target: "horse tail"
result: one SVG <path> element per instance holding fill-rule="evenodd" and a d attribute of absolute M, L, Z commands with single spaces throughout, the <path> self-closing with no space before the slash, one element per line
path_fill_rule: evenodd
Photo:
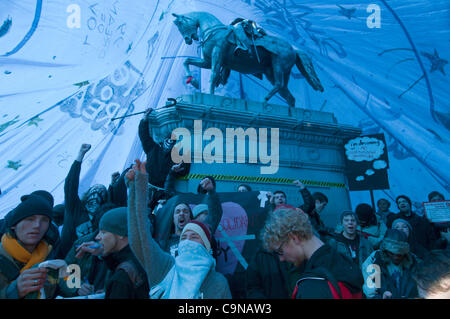
<path fill-rule="evenodd" d="M 312 60 L 305 54 L 303 52 L 297 51 L 296 56 L 296 65 L 300 72 L 304 77 L 308 83 L 312 86 L 313 89 L 321 92 L 325 91 L 320 81 L 315 72 L 313 64 L 312 65 Z"/>

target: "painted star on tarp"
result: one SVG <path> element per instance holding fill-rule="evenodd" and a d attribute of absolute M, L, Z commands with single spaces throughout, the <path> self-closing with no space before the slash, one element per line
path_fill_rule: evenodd
<path fill-rule="evenodd" d="M 39 122 L 43 121 L 44 120 L 38 117 L 40 116 L 36 116 L 31 119 L 30 120 L 27 125 L 29 126 L 34 125 L 37 127 L 39 126 L 38 123 Z"/>
<path fill-rule="evenodd" d="M 432 73 L 437 70 L 441 71 L 444 75 L 446 75 L 444 69 L 445 65 L 448 64 L 448 61 L 439 57 L 439 55 L 436 49 L 434 49 L 434 54 L 431 54 L 426 52 L 422 52 L 422 55 L 429 59 L 431 63 L 431 66 L 430 73 Z"/>
<path fill-rule="evenodd" d="M 10 126 L 18 122 L 19 120 L 18 121 L 19 116 L 17 116 L 12 120 L 8 121 L 2 124 L 0 124 L 0 132 L 1 132 Z"/>
<path fill-rule="evenodd" d="M 17 161 L 14 161 L 8 160 L 8 166 L 7 164 L 6 168 L 11 168 L 15 170 L 17 170 L 22 166 L 24 165 L 22 163 L 21 165 L 21 160 Z"/>

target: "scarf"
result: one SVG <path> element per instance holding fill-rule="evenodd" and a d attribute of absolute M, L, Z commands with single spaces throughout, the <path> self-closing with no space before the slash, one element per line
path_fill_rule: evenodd
<path fill-rule="evenodd" d="M 175 259 L 175 263 L 164 279 L 159 284 L 154 286 L 150 291 L 150 299 L 200 299 L 200 288 L 203 282 L 210 270 L 215 268 L 215 259 L 209 254 L 204 246 L 196 242 L 188 240 L 184 240 L 179 243 L 178 250 L 179 255 Z"/>
<path fill-rule="evenodd" d="M 17 240 L 13 238 L 8 234 L 4 234 L 1 239 L 1 243 L 6 252 L 16 260 L 26 265 L 20 270 L 21 273 L 26 270 L 39 263 L 44 261 L 50 253 L 52 246 L 47 244 L 43 239 L 32 252 L 33 253 L 28 252 Z"/>

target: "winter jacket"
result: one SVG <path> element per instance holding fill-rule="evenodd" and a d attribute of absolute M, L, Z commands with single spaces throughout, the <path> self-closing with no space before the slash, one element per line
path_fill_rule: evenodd
<path fill-rule="evenodd" d="M 171 151 L 175 143 L 174 142 L 166 148 L 154 141 L 149 132 L 149 122 L 147 118 L 140 121 L 138 131 L 142 146 L 147 158 L 146 168 L 150 184 L 154 185 L 161 188 L 164 186 L 165 180 L 172 166 L 176 163 L 172 162 Z M 184 164 L 185 169 L 180 175 L 185 175 L 189 173 L 190 165 L 189 163 Z"/>
<path fill-rule="evenodd" d="M 108 193 L 109 201 L 113 203 L 118 207 L 126 207 L 127 205 L 127 188 L 125 182 L 125 174 L 129 171 L 129 167 L 128 169 L 124 170 L 120 176 L 117 180 L 110 184 L 108 188 Z"/>
<path fill-rule="evenodd" d="M 324 277 L 321 269 L 326 269 L 334 278 L 337 282 L 343 282 L 351 293 L 357 293 L 362 291 L 363 279 L 360 269 L 352 260 L 340 254 L 330 246 L 325 244 L 316 250 L 304 266 L 304 270 L 298 282 L 296 294 L 296 299 L 333 299 L 333 295 L 329 286 L 327 280 L 323 280 Z"/>
<path fill-rule="evenodd" d="M 362 271 L 364 278 L 364 282 L 363 291 L 367 298 L 374 299 L 382 299 L 384 293 L 388 291 L 392 293 L 392 298 L 395 299 L 416 298 L 418 294 L 416 282 L 413 280 L 412 275 L 413 270 L 417 263 L 417 260 L 414 254 L 409 253 L 406 259 L 403 260 L 400 267 L 401 269 L 401 274 L 398 278 L 398 281 L 392 277 L 393 272 L 396 268 L 392 263 L 387 255 L 382 250 L 376 250 L 365 261 L 362 266 Z"/>
<path fill-rule="evenodd" d="M 150 288 L 160 283 L 175 264 L 175 258 L 168 253 L 162 250 L 161 248 L 152 237 L 149 230 L 149 220 L 147 216 L 146 210 L 148 198 L 147 191 L 147 184 L 148 176 L 138 172 L 135 177 L 135 181 L 129 183 L 128 210 L 128 233 L 130 246 L 136 257 L 144 268 L 147 274 L 147 276 Z M 200 288 L 200 292 L 205 299 L 231 299 L 231 294 L 227 280 L 223 275 L 215 271 L 215 269 L 211 269 L 205 278 Z"/>
<path fill-rule="evenodd" d="M 72 165 L 66 178 L 64 188 L 65 206 L 64 221 L 61 233 L 61 244 L 59 253 L 62 259 L 67 255 L 73 244 L 77 239 L 93 231 L 89 215 L 78 195 L 79 185 L 79 180 L 81 169 L 81 162 L 75 160 Z M 85 232 L 77 234 L 77 227 L 84 223 L 88 223 L 91 225 L 91 229 L 86 228 Z"/>
<path fill-rule="evenodd" d="M 279 258 L 275 253 L 267 252 L 261 248 L 256 254 L 246 270 L 247 278 L 247 299 L 286 299 L 292 297 L 290 296 L 287 284 L 287 266 L 286 262 L 280 262 Z"/>
<path fill-rule="evenodd" d="M 0 299 L 19 299 L 17 288 L 17 279 L 20 274 L 20 270 L 26 265 L 15 259 L 10 255 L 6 251 L 0 242 Z M 46 299 L 52 299 L 57 295 L 59 291 L 58 287 L 58 283 L 53 284 L 48 284 L 48 280 L 46 285 L 45 283 L 44 288 Z M 52 253 L 47 256 L 46 260 L 54 259 Z"/>
<path fill-rule="evenodd" d="M 308 216 L 314 231 L 317 237 L 319 237 L 322 241 L 327 242 L 336 235 L 333 230 L 325 225 L 320 217 L 319 213 L 316 212 L 315 207 L 315 203 L 312 196 L 306 187 L 300 191 L 304 202 L 300 207 Z"/>
<path fill-rule="evenodd" d="M 129 246 L 128 245 L 121 250 L 110 254 L 104 257 L 103 258 L 109 270 L 105 284 L 105 299 L 148 299 L 149 290 L 147 277 L 145 271 L 134 255 Z"/>
<path fill-rule="evenodd" d="M 359 240 L 359 247 L 358 264 L 358 268 L 364 262 L 373 251 L 373 247 L 368 240 L 363 237 L 356 235 Z M 339 234 L 335 239 L 329 241 L 329 245 L 333 248 L 338 252 L 346 256 L 352 260 L 351 249 L 346 245 L 346 241 L 343 237 L 343 234 Z"/>
<path fill-rule="evenodd" d="M 311 194 L 307 188 L 305 187 L 304 189 L 300 189 L 300 192 L 303 200 L 303 204 L 299 207 L 304 212 L 309 215 L 310 215 L 315 208 L 315 203 L 313 198 Z"/>
<path fill-rule="evenodd" d="M 76 241 L 66 257 L 65 260 L 67 264 L 76 264 L 80 266 L 80 272 L 82 283 L 86 282 L 94 286 L 94 291 L 103 290 L 105 286 L 105 280 L 107 273 L 108 269 L 103 259 L 94 255 L 88 253 L 84 254 L 82 258 L 76 258 L 75 255 L 77 254 L 76 249 L 78 246 L 85 242 L 94 241 L 98 233 L 98 229 L 97 231 L 82 237 Z M 77 296 L 77 289 L 73 289 L 69 290 L 65 287 L 62 287 L 64 292 L 63 297 Z"/>
<path fill-rule="evenodd" d="M 387 230 L 387 227 L 385 223 L 381 222 L 380 221 L 377 225 L 373 225 L 365 227 L 358 226 L 357 229 L 358 234 L 362 237 L 366 239 L 367 239 L 374 249 L 378 249 L 381 242 L 382 241 Z"/>

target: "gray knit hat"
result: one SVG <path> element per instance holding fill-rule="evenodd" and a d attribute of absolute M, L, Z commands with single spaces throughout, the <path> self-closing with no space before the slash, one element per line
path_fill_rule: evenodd
<path fill-rule="evenodd" d="M 105 231 L 121 236 L 128 236 L 127 210 L 127 207 L 119 207 L 110 210 L 103 215 L 100 220 L 99 225 L 99 230 Z"/>

